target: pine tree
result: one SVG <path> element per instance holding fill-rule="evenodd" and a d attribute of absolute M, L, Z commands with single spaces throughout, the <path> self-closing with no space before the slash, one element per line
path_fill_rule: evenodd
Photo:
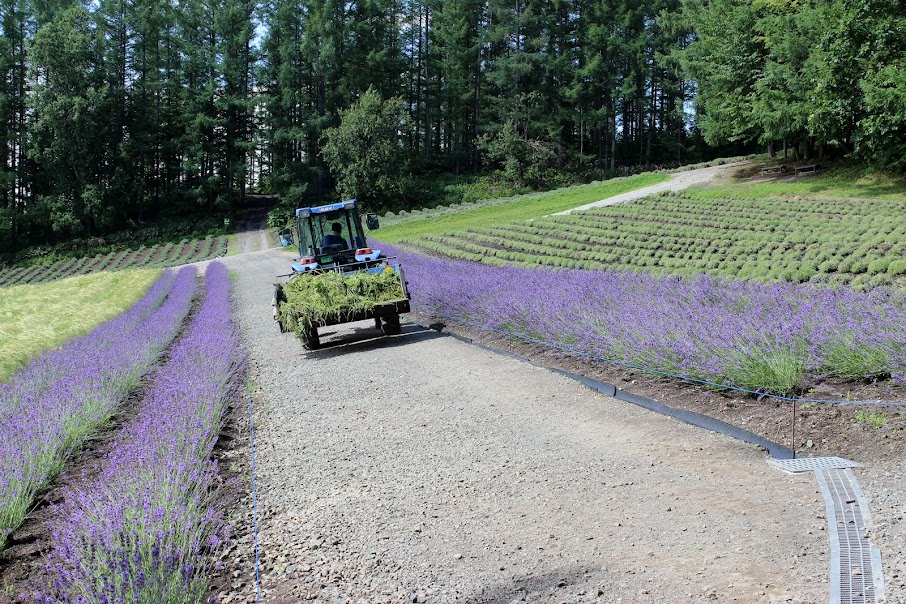
<path fill-rule="evenodd" d="M 0 164 L 0 219 L 2 223 L 0 235 L 14 251 L 18 244 L 23 210 L 32 190 L 33 163 L 29 161 L 27 132 L 29 122 L 27 104 L 29 90 L 27 49 L 33 40 L 34 22 L 29 13 L 27 4 L 22 0 L 0 0 L 0 72 L 3 76 L 0 82 L 0 148 L 3 160 Z"/>
<path fill-rule="evenodd" d="M 219 42 L 220 71 L 223 77 L 222 89 L 216 102 L 223 126 L 223 156 L 220 168 L 227 206 L 231 209 L 245 201 L 246 165 L 250 139 L 250 117 L 253 111 L 254 100 L 252 96 L 252 67 L 255 57 L 251 44 L 254 33 L 253 17 L 255 6 L 252 0 L 222 0 L 214 20 Z"/>
<path fill-rule="evenodd" d="M 64 10 L 58 19 L 47 25 L 36 34 L 32 57 L 37 83 L 31 103 L 37 117 L 29 132 L 34 139 L 28 154 L 43 168 L 46 192 L 39 201 L 49 210 L 52 228 L 59 233 L 92 235 L 111 219 L 109 185 L 111 127 L 108 116 L 113 112 L 112 98 L 105 84 L 96 29 L 88 11 L 77 5 Z"/>

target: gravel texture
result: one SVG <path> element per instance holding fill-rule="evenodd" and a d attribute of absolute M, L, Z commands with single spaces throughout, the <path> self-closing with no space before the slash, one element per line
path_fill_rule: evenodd
<path fill-rule="evenodd" d="M 880 548 L 882 556 L 887 597 L 886 601 L 891 604 L 906 604 L 906 472 L 902 460 L 878 462 L 854 471 L 866 495 L 875 530 L 871 536 L 872 544 Z"/>
<path fill-rule="evenodd" d="M 552 372 L 406 324 L 400 337 L 380 338 L 369 321 L 321 330 L 325 349 L 306 353 L 291 334 L 280 335 L 271 318 L 272 277 L 286 271 L 289 256 L 276 250 L 227 258 L 237 275 L 241 320 L 252 358 L 252 379 L 257 395 L 255 412 L 263 601 L 386 602 L 826 602 L 828 557 L 823 504 L 813 475 L 789 476 L 769 467 L 759 450 L 596 394 Z M 254 577 L 236 570 L 234 587 L 224 600 L 252 601 Z M 248 559 L 249 538 L 238 549 Z"/>

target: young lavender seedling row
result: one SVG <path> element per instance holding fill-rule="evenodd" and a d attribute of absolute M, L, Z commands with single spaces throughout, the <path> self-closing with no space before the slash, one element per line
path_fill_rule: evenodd
<path fill-rule="evenodd" d="M 902 282 L 906 271 L 903 217 L 905 208 L 901 200 L 849 200 L 845 201 L 753 199 L 698 197 L 699 193 L 666 193 L 627 204 L 619 204 L 561 216 L 546 216 L 534 220 L 449 231 L 439 227 L 408 241 L 453 258 L 499 265 L 542 266 L 599 270 L 615 268 L 666 274 L 706 273 L 719 276 L 735 276 L 746 280 L 847 283 L 861 289 Z"/>
<path fill-rule="evenodd" d="M 131 310 L 57 350 L 46 353 L 17 372 L 10 381 L 0 386 L 0 422 L 4 427 L 0 442 L 0 542 L 1 549 L 12 531 L 21 524 L 36 495 L 60 472 L 67 458 L 104 425 L 125 397 L 153 365 L 175 336 L 189 310 L 196 287 L 194 268 L 186 268 L 175 274 L 167 272 Z"/>
<path fill-rule="evenodd" d="M 148 248 L 141 246 L 135 249 L 130 249 L 93 256 L 60 260 L 47 259 L 47 264 L 39 264 L 23 267 L 0 268 L 0 287 L 12 285 L 53 281 L 75 275 L 89 274 L 104 270 L 117 271 L 132 267 L 140 268 L 157 267 L 172 267 L 208 259 L 214 256 L 226 254 L 227 237 L 210 237 L 203 240 L 184 239 L 179 244 L 171 243 L 153 245 Z"/>
<path fill-rule="evenodd" d="M 212 263 L 206 271 L 207 295 L 181 339 L 171 349 L 166 363 L 158 370 L 134 420 L 123 429 L 96 477 L 68 491 L 59 518 L 52 528 L 54 547 L 48 562 L 58 581 L 40 599 L 49 602 L 136 602 L 152 604 L 203 602 L 211 557 L 205 555 L 205 550 L 217 550 L 227 537 L 216 491 L 217 465 L 210 457 L 244 361 L 238 329 L 231 316 L 229 275 L 223 263 Z"/>

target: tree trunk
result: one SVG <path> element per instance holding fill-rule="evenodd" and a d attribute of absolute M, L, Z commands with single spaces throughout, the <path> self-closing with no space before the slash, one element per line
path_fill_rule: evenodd
<path fill-rule="evenodd" d="M 428 33 L 430 25 L 430 18 L 429 9 L 426 4 L 424 12 L 425 17 L 424 30 L 424 70 L 425 92 L 425 115 L 424 138 L 424 150 L 425 156 L 430 155 L 430 144 L 431 140 L 430 135 L 431 122 L 430 101 L 430 74 L 429 70 L 430 54 L 428 43 Z"/>

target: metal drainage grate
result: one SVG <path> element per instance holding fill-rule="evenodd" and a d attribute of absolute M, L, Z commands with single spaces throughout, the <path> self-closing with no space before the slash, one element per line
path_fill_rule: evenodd
<path fill-rule="evenodd" d="M 826 512 L 831 553 L 830 584 L 830 604 L 869 604 L 882 601 L 885 595 L 880 550 L 871 546 L 869 538 L 871 519 L 867 502 L 855 476 L 849 468 L 860 467 L 858 463 L 837 457 L 824 457 L 786 460 L 769 460 L 771 464 L 787 472 L 814 471 L 825 501 Z"/>
<path fill-rule="evenodd" d="M 852 471 L 848 469 L 825 469 L 816 471 L 816 476 L 825 499 L 831 547 L 831 602 L 850 604 L 873 603 L 884 597 L 884 589 L 880 550 L 872 547 L 869 539 L 870 515 L 864 496 Z"/>
<path fill-rule="evenodd" d="M 768 462 L 782 470 L 793 473 L 811 471 L 816 471 L 830 469 L 839 469 L 861 467 L 859 463 L 838 457 L 816 457 L 812 458 L 802 458 L 782 460 L 773 459 Z"/>

